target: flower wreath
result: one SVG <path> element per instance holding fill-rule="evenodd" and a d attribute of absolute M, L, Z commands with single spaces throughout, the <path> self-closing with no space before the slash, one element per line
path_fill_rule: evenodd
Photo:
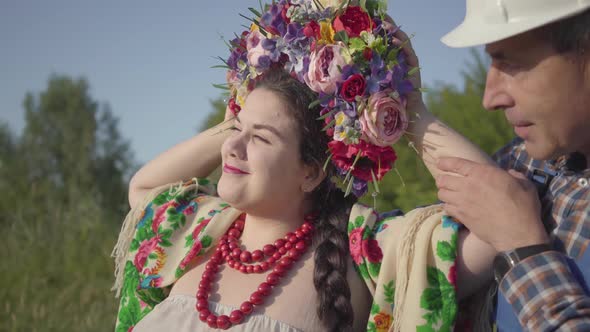
<path fill-rule="evenodd" d="M 399 140 L 408 127 L 408 117 L 405 106 L 408 93 L 415 89 L 409 79 L 415 70 L 407 65 L 406 58 L 401 45 L 395 45 L 392 40 L 397 29 L 386 13 L 386 0 L 281 0 L 265 6 L 262 12 L 248 8 L 257 17 L 251 18 L 240 15 L 252 22 L 250 29 L 243 32 L 229 43 L 231 53 L 223 67 L 227 69 L 227 86 L 221 86 L 230 91 L 229 107 L 236 115 L 244 104 L 246 96 L 255 86 L 255 79 L 272 67 L 281 67 L 318 94 L 318 100 L 310 104 L 310 109 L 320 105 L 319 119 L 325 122 L 324 130 L 332 139 L 329 143 L 329 160 L 336 168 L 347 196 L 350 192 L 359 197 L 367 192 L 368 183 L 374 183 L 374 194 L 379 192 L 378 181 L 391 170 L 397 157 L 391 145 Z"/>

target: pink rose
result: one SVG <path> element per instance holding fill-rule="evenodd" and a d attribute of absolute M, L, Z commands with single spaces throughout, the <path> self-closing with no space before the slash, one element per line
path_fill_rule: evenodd
<path fill-rule="evenodd" d="M 373 239 L 368 239 L 362 242 L 362 250 L 363 254 L 367 259 L 369 262 L 374 263 L 380 263 L 383 257 L 383 254 L 381 249 L 379 246 L 377 241 Z"/>
<path fill-rule="evenodd" d="M 154 251 L 158 244 L 160 239 L 159 236 L 157 236 L 147 240 L 142 241 L 139 248 L 137 253 L 134 259 L 134 264 L 139 272 L 143 268 L 150 253 Z"/>
<path fill-rule="evenodd" d="M 368 106 L 364 111 L 360 119 L 364 137 L 373 144 L 379 146 L 388 146 L 398 141 L 408 127 L 408 120 L 405 108 L 405 103 L 398 98 L 390 96 L 393 90 L 384 90 L 376 93 L 370 96 L 368 102 Z"/>
<path fill-rule="evenodd" d="M 188 264 L 198 255 L 202 248 L 202 245 L 200 241 L 196 241 L 190 251 L 180 263 L 179 266 L 180 269 L 185 269 Z"/>
<path fill-rule="evenodd" d="M 349 246 L 350 254 L 353 260 L 357 265 L 361 263 L 362 263 L 362 250 L 361 246 L 362 240 L 362 228 L 356 228 L 350 233 L 349 238 Z"/>
<path fill-rule="evenodd" d="M 158 230 L 159 226 L 164 220 L 166 216 L 166 211 L 171 207 L 176 208 L 180 204 L 173 200 L 165 203 L 156 210 L 154 218 L 152 224 L 152 229 L 154 233 L 158 233 Z"/>
<path fill-rule="evenodd" d="M 308 72 L 304 77 L 305 81 L 310 88 L 317 93 L 322 92 L 327 94 L 331 94 L 335 92 L 337 88 L 337 84 L 342 81 L 341 69 L 347 64 L 341 54 L 342 47 L 338 45 L 326 45 L 312 52 L 310 58 L 310 62 Z"/>
<path fill-rule="evenodd" d="M 263 56 L 270 56 L 271 52 L 263 48 L 262 41 L 266 38 L 257 30 L 250 32 L 246 39 L 247 57 L 249 64 L 255 67 L 259 67 L 259 59 Z"/>

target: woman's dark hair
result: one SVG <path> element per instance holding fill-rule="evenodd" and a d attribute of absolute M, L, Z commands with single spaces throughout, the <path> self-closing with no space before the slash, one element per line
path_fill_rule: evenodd
<path fill-rule="evenodd" d="M 357 201 L 353 195 L 344 198 L 344 193 L 333 185 L 330 179 L 335 173 L 335 168 L 329 162 L 326 168 L 326 177 L 315 189 L 310 196 L 314 211 L 319 213 L 316 223 L 314 241 L 317 245 L 314 258 L 314 285 L 318 294 L 318 304 L 317 312 L 319 317 L 331 331 L 345 331 L 351 329 L 353 321 L 353 311 L 351 301 L 351 294 L 347 279 L 349 248 L 347 232 L 347 224 L 351 206 Z M 291 115 L 297 123 L 300 129 L 300 155 L 303 162 L 308 165 L 316 165 L 320 170 L 326 161 L 329 138 L 322 130 L 324 121 L 317 120 L 320 111 L 319 106 L 310 109 L 309 105 L 319 97 L 305 85 L 282 70 L 274 69 L 264 74 L 256 86 L 275 93 L 284 101 Z"/>

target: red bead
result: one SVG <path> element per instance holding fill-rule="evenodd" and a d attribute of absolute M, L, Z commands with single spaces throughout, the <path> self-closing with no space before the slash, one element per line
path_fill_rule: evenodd
<path fill-rule="evenodd" d="M 238 229 L 232 228 L 234 229 L 230 229 L 228 233 L 228 238 L 231 237 L 239 238 L 241 234 L 241 233 Z"/>
<path fill-rule="evenodd" d="M 252 252 L 252 257 L 251 257 L 253 261 L 257 262 L 263 259 L 264 258 L 264 254 L 262 250 L 256 250 Z"/>
<path fill-rule="evenodd" d="M 201 280 L 199 284 L 199 288 L 202 289 L 207 290 L 207 292 L 210 288 L 210 282 L 208 282 Z"/>
<path fill-rule="evenodd" d="M 202 300 L 206 300 L 208 297 L 208 292 L 205 291 L 201 289 L 199 289 L 196 294 L 196 298 L 199 300 L 204 299 Z"/>
<path fill-rule="evenodd" d="M 240 311 L 245 314 L 250 314 L 253 310 L 253 306 L 251 302 L 250 301 L 246 301 L 242 303 L 240 307 Z"/>
<path fill-rule="evenodd" d="M 247 271 L 247 273 L 252 273 L 253 271 L 253 266 L 249 265 L 248 265 L 246 269 Z"/>
<path fill-rule="evenodd" d="M 260 265 L 260 267 L 262 271 L 263 272 L 268 270 L 270 266 L 268 262 L 261 262 Z"/>
<path fill-rule="evenodd" d="M 280 280 L 280 275 L 275 272 L 273 272 L 268 275 L 266 280 L 268 284 L 272 285 L 273 286 L 277 285 Z"/>
<path fill-rule="evenodd" d="M 244 228 L 245 222 L 242 220 L 236 220 L 234 223 L 234 227 L 240 231 L 242 231 Z"/>
<path fill-rule="evenodd" d="M 218 266 L 217 264 L 212 262 L 208 262 L 205 267 L 206 272 L 207 271 L 210 271 L 212 273 L 216 273 L 218 270 Z"/>
<path fill-rule="evenodd" d="M 213 328 L 217 328 L 217 316 L 213 314 L 210 314 L 207 319 L 207 324 L 208 322 L 209 327 Z"/>
<path fill-rule="evenodd" d="M 272 287 L 271 286 L 271 285 L 265 282 L 264 282 L 259 285 L 258 290 L 262 295 L 266 297 L 266 296 L 270 295 Z"/>
<path fill-rule="evenodd" d="M 208 309 L 204 309 L 199 312 L 199 319 L 203 322 L 207 322 L 207 319 L 210 314 L 210 311 Z"/>
<path fill-rule="evenodd" d="M 302 228 L 301 231 L 303 234 L 307 236 L 308 235 L 312 232 L 312 230 L 308 228 Z"/>
<path fill-rule="evenodd" d="M 245 263 L 250 263 L 252 260 L 252 256 L 250 252 L 248 251 L 242 251 L 239 258 L 241 259 L 239 260 Z"/>
<path fill-rule="evenodd" d="M 229 256 L 230 256 L 230 252 L 229 250 L 227 251 L 222 251 L 222 255 L 221 257 L 225 259 L 226 258 Z"/>
<path fill-rule="evenodd" d="M 221 250 L 222 252 L 225 251 L 229 251 L 230 249 L 228 244 L 224 244 L 221 246 Z"/>
<path fill-rule="evenodd" d="M 234 250 L 234 249 L 239 247 L 239 245 L 235 242 L 230 242 L 228 245 L 228 247 L 230 251 Z"/>
<path fill-rule="evenodd" d="M 250 302 L 256 305 L 259 305 L 263 303 L 264 299 L 264 297 L 262 293 L 258 291 L 256 291 L 252 293 L 250 297 Z"/>
<path fill-rule="evenodd" d="M 291 258 L 287 257 L 283 257 L 279 262 L 280 265 L 286 268 L 288 268 L 293 264 L 293 260 Z"/>
<path fill-rule="evenodd" d="M 271 264 L 272 266 L 276 261 L 277 260 L 273 257 L 270 257 L 267 261 L 268 265 L 269 263 L 269 268 Z"/>
<path fill-rule="evenodd" d="M 253 272 L 255 273 L 259 273 L 263 272 L 263 271 L 259 265 L 255 265 L 254 267 L 253 265 Z"/>
<path fill-rule="evenodd" d="M 205 299 L 199 299 L 201 300 L 197 300 L 196 307 L 197 310 L 200 311 L 204 309 L 208 309 L 208 301 Z"/>
<path fill-rule="evenodd" d="M 283 247 L 286 241 L 283 239 L 280 239 L 276 240 L 274 244 L 276 248 L 278 248 Z"/>
<path fill-rule="evenodd" d="M 291 249 L 293 247 L 293 243 L 289 242 L 285 243 L 285 244 L 283 248 L 289 250 L 287 249 Z"/>
<path fill-rule="evenodd" d="M 244 317 L 244 314 L 239 310 L 235 310 L 233 311 L 232 311 L 229 317 L 231 323 L 236 324 L 240 324 Z"/>
<path fill-rule="evenodd" d="M 297 249 L 293 248 L 288 251 L 287 256 L 288 257 L 294 260 L 296 260 L 300 258 L 301 254 Z"/>
<path fill-rule="evenodd" d="M 232 326 L 229 318 L 227 315 L 222 315 L 218 317 L 217 318 L 217 324 L 218 328 L 223 329 L 227 329 Z"/>
<path fill-rule="evenodd" d="M 297 230 L 296 229 L 295 234 L 298 239 L 302 239 L 306 236 L 305 235 L 302 231 L 303 230 Z"/>
<path fill-rule="evenodd" d="M 242 265 L 239 267 L 239 271 L 243 273 L 248 273 L 247 271 L 247 267 L 246 265 Z"/>
<path fill-rule="evenodd" d="M 282 256 L 283 255 L 287 252 L 288 248 L 285 247 L 287 246 L 284 246 L 280 248 L 279 249 L 278 253 Z M 277 258 L 276 256 L 276 252 L 274 256 L 273 254 L 273 257 Z"/>
<path fill-rule="evenodd" d="M 288 241 L 293 244 L 299 241 L 299 240 L 295 234 L 294 234 L 290 236 L 289 235 Z"/>
<path fill-rule="evenodd" d="M 296 243 L 295 248 L 296 249 L 301 252 L 305 251 L 307 249 L 307 245 L 306 245 L 305 241 L 300 241 Z"/>
<path fill-rule="evenodd" d="M 239 258 L 242 252 L 242 250 L 238 248 L 234 248 L 231 253 L 231 256 L 236 259 L 240 259 Z"/>
<path fill-rule="evenodd" d="M 265 255 L 267 256 L 271 256 L 275 253 L 277 249 L 275 245 L 268 244 L 264 246 L 262 250 Z"/>
<path fill-rule="evenodd" d="M 279 264 L 274 267 L 273 272 L 282 277 L 283 276 L 284 276 L 286 272 L 286 268 L 283 266 Z"/>
<path fill-rule="evenodd" d="M 296 235 L 292 232 L 288 232 L 284 237 L 285 240 L 289 241 L 290 237 Z"/>

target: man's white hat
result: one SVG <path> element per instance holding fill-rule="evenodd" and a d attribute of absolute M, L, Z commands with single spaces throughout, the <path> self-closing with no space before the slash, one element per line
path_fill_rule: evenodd
<path fill-rule="evenodd" d="M 466 0 L 466 15 L 464 21 L 448 34 L 442 37 L 441 41 L 445 44 L 452 47 L 465 47 L 486 44 L 501 40 L 574 15 L 582 12 L 590 7 L 590 0 Z"/>

